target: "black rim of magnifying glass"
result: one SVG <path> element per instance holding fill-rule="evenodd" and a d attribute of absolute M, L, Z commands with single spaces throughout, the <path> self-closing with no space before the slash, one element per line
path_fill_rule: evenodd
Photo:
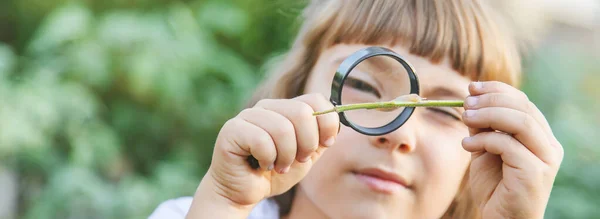
<path fill-rule="evenodd" d="M 361 62 L 368 58 L 375 56 L 387 56 L 394 59 L 403 65 L 408 74 L 410 81 L 410 93 L 419 95 L 419 83 L 413 67 L 400 56 L 387 48 L 379 47 L 370 47 L 360 50 L 351 55 L 343 61 L 336 72 L 333 80 L 330 101 L 336 106 L 341 104 L 342 92 L 343 85 L 350 72 Z M 346 126 L 350 127 L 360 133 L 373 136 L 387 134 L 401 127 L 410 117 L 414 111 L 416 107 L 405 107 L 403 111 L 391 122 L 383 126 L 374 128 L 361 126 L 348 121 L 345 116 L 344 112 L 339 112 L 340 122 Z"/>

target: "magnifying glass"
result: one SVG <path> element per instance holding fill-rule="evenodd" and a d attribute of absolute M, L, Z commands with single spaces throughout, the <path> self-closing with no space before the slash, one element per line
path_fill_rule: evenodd
<path fill-rule="evenodd" d="M 369 47 L 355 52 L 344 60 L 336 71 L 332 84 L 330 100 L 336 108 L 330 110 L 314 113 L 317 115 L 335 112 L 339 114 L 341 123 L 360 133 L 373 136 L 387 134 L 401 127 L 412 115 L 416 107 L 426 107 L 430 106 L 439 107 L 463 107 L 463 100 L 440 100 L 430 101 L 419 97 L 419 81 L 415 73 L 414 67 L 402 57 L 389 49 L 382 47 Z M 382 87 L 386 88 L 384 93 Z"/>

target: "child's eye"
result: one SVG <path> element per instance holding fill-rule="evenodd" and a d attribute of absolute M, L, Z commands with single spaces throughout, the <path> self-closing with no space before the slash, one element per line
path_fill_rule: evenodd
<path fill-rule="evenodd" d="M 348 77 L 344 83 L 344 86 L 349 86 L 355 89 L 359 90 L 363 92 L 369 93 L 374 95 L 378 98 L 381 98 L 381 94 L 379 92 L 375 87 L 370 84 L 366 82 L 356 78 Z"/>
<path fill-rule="evenodd" d="M 461 117 L 458 115 L 458 112 L 452 112 L 449 110 L 447 110 L 439 108 L 431 107 L 426 108 L 437 113 L 441 113 L 440 114 L 456 120 L 459 121 L 461 121 Z"/>

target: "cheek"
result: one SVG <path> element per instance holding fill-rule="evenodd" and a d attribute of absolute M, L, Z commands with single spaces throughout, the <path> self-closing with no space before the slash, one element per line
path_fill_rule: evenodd
<path fill-rule="evenodd" d="M 425 166 L 431 177 L 435 179 L 453 179 L 459 176 L 461 177 L 470 159 L 470 154 L 462 148 L 461 143 L 462 138 L 454 137 L 437 137 L 435 138 L 430 138 L 425 142 L 428 146 L 424 148 Z"/>
<path fill-rule="evenodd" d="M 425 163 L 428 169 L 431 169 L 435 174 L 432 175 L 444 176 L 460 174 L 461 171 L 470 159 L 470 153 L 464 150 L 461 144 L 462 140 L 469 135 L 468 127 L 460 125 L 456 122 L 446 122 L 449 124 L 443 124 L 439 122 L 426 121 L 426 118 L 423 118 L 423 124 L 425 124 L 422 130 L 421 136 L 436 136 L 434 137 L 423 137 L 421 142 L 425 145 L 423 148 L 423 155 L 426 159 Z"/>
<path fill-rule="evenodd" d="M 435 138 L 422 138 L 423 149 L 420 153 L 425 171 L 423 177 L 423 197 L 438 197 L 434 200 L 423 200 L 425 208 L 436 209 L 447 207 L 451 202 L 458 191 L 460 184 L 467 169 L 470 159 L 470 154 L 461 147 L 461 139 L 469 134 L 467 129 L 464 134 L 455 134 L 446 130 L 446 132 L 436 132 Z M 430 137 L 432 132 L 427 132 Z"/>
<path fill-rule="evenodd" d="M 461 142 L 464 137 L 468 136 L 468 130 L 466 129 L 457 131 L 438 130 L 435 138 L 428 138 L 426 143 L 431 146 L 426 148 L 428 149 L 427 153 L 431 158 L 431 162 L 436 166 L 446 166 L 454 168 L 458 167 L 463 166 L 468 158 L 470 158 L 470 153 L 466 151 L 462 148 Z M 447 169 L 443 168 L 445 170 Z"/>

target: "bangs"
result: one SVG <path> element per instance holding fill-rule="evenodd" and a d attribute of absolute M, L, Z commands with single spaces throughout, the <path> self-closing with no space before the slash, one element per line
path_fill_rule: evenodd
<path fill-rule="evenodd" d="M 501 23 L 496 19 L 492 21 L 492 11 L 487 9 L 480 3 L 476 1 L 418 0 L 379 0 L 375 1 L 347 0 L 326 0 L 324 1 L 313 1 L 310 7 L 305 11 L 306 26 L 305 44 L 314 46 L 316 42 L 323 49 L 336 44 L 401 45 L 406 47 L 413 54 L 427 58 L 434 63 L 438 63 L 447 58 L 453 69 L 472 80 L 497 80 L 516 86 L 520 78 L 520 58 L 516 45 L 507 29 L 500 31 Z"/>

